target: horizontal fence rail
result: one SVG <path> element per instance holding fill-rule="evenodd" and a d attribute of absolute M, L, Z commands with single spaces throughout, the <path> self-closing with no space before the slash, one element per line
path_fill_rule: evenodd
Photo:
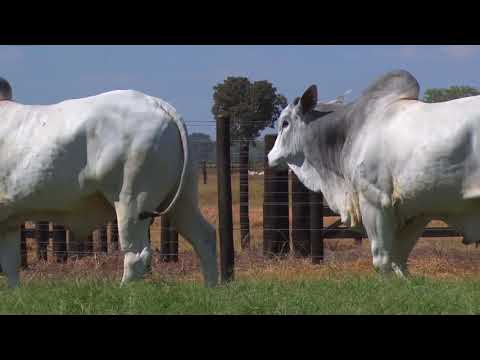
<path fill-rule="evenodd" d="M 267 259 L 275 257 L 283 258 L 290 253 L 298 257 L 310 258 L 315 265 L 324 260 L 324 239 L 354 239 L 359 243 L 368 237 L 364 231 L 353 230 L 340 224 L 337 219 L 332 225 L 325 225 L 340 216 L 331 210 L 324 201 L 322 194 L 312 193 L 289 171 L 269 168 L 267 156 L 276 140 L 276 135 L 267 135 L 261 140 L 257 139 L 255 147 L 234 136 L 225 128 L 217 129 L 218 120 L 207 121 L 192 121 L 187 123 L 190 133 L 206 129 L 220 137 L 210 141 L 192 141 L 199 151 L 192 151 L 196 159 L 199 193 L 204 202 L 202 211 L 209 214 L 208 221 L 214 224 L 221 235 L 220 259 L 222 278 L 227 281 L 234 278 L 234 251 L 245 251 L 255 246 Z M 84 239 L 76 238 L 74 233 L 61 225 L 47 221 L 31 222 L 23 225 L 19 231 L 21 239 L 22 266 L 27 267 L 29 261 L 44 260 L 64 263 L 69 259 L 101 254 L 106 255 L 121 254 L 117 222 L 113 219 L 108 224 L 104 224 Z M 182 239 L 169 218 L 163 216 L 150 226 L 149 235 L 151 244 L 155 241 L 161 262 L 179 263 L 179 251 Z M 461 233 L 450 227 L 426 227 L 421 236 L 427 238 L 463 237 Z"/>

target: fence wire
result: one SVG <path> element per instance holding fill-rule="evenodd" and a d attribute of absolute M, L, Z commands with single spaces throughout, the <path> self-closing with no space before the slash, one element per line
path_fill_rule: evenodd
<path fill-rule="evenodd" d="M 313 243 L 322 242 L 327 233 L 340 233 L 344 235 L 350 229 L 339 224 L 338 215 L 333 213 L 321 199 L 315 198 L 296 178 L 294 174 L 287 170 L 277 170 L 268 168 L 266 143 L 261 139 L 255 139 L 256 146 L 249 146 L 248 162 L 241 152 L 241 145 L 245 143 L 244 139 L 232 137 L 230 141 L 233 212 L 234 220 L 233 225 L 235 248 L 240 252 L 242 247 L 263 247 L 265 255 L 275 255 L 303 251 L 303 257 L 319 258 L 323 253 L 314 252 Z M 96 256 L 118 256 L 121 252 L 119 225 L 113 220 L 99 228 L 89 238 L 79 239 L 67 228 L 61 228 L 62 224 L 54 224 L 45 219 L 48 224 L 41 225 L 41 222 L 27 222 L 22 230 L 22 257 L 34 258 L 60 258 Z M 190 137 L 197 168 L 200 209 L 208 222 L 218 227 L 217 192 L 215 157 L 215 138 L 210 141 L 196 140 Z M 174 226 L 167 224 L 162 224 L 159 218 L 150 225 L 148 235 L 153 251 L 160 252 L 163 257 L 178 257 L 184 239 Z M 186 122 L 190 135 L 201 130 L 214 134 L 216 122 L 212 120 Z M 361 240 L 365 234 L 351 233 L 349 239 Z M 324 225 L 327 217 L 331 218 L 329 226 Z M 445 227 L 445 231 L 450 231 L 446 236 L 451 236 L 451 228 Z M 244 127 L 254 123 L 243 122 Z M 314 210 L 317 217 L 311 215 Z"/>

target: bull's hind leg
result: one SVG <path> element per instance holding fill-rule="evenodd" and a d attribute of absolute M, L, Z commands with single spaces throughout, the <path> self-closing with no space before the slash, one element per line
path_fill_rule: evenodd
<path fill-rule="evenodd" d="M 204 279 L 206 286 L 211 287 L 216 285 L 218 280 L 218 276 L 216 260 L 216 234 L 215 230 L 203 217 L 199 210 L 190 206 L 184 208 L 185 203 L 181 203 L 179 207 L 174 212 L 172 221 L 178 232 L 192 245 L 200 260 Z"/>
<path fill-rule="evenodd" d="M 17 287 L 19 284 L 19 269 L 21 260 L 20 247 L 20 237 L 19 230 L 14 231 L 10 230 L 5 232 L 0 239 L 0 263 L 3 271 L 7 277 L 8 285 L 10 287 Z"/>
<path fill-rule="evenodd" d="M 178 201 L 171 212 L 172 223 L 180 234 L 192 245 L 200 260 L 206 286 L 216 286 L 218 279 L 218 274 L 216 258 L 216 232 L 214 227 L 205 220 L 198 206 L 197 183 L 197 178 L 190 168 L 190 173 L 185 185 L 184 190 Z"/>
<path fill-rule="evenodd" d="M 150 211 L 155 208 L 158 203 L 158 194 L 145 191 L 141 192 L 122 191 L 117 197 L 105 191 L 105 196 L 114 206 L 116 213 L 120 248 L 124 254 L 124 270 L 122 280 L 122 284 L 131 281 L 141 279 L 145 275 L 146 271 L 150 266 L 152 256 L 149 239 L 149 233 L 150 219 L 145 219 L 139 214 Z"/>
<path fill-rule="evenodd" d="M 124 253 L 124 270 L 122 280 L 122 284 L 131 281 L 141 279 L 145 274 L 147 269 L 150 265 L 152 256 L 149 243 L 149 223 L 148 219 L 139 220 L 139 214 L 140 212 L 135 201 L 121 201 L 115 203 L 115 207 L 117 216 L 119 239 L 121 249 Z"/>
<path fill-rule="evenodd" d="M 173 186 L 176 175 L 151 164 L 162 164 L 164 160 L 156 158 L 153 152 L 136 150 L 131 153 L 123 168 L 122 182 L 119 189 L 111 184 L 115 182 L 113 174 L 111 182 L 105 181 L 108 186 L 103 187 L 102 192 L 106 199 L 114 206 L 117 218 L 120 248 L 124 253 L 124 270 L 122 283 L 142 278 L 149 266 L 152 256 L 150 248 L 148 231 L 149 227 L 149 219 L 140 218 L 142 213 L 153 211 L 164 199 Z"/>
<path fill-rule="evenodd" d="M 480 226 L 479 221 L 480 215 L 478 211 L 473 212 L 466 214 L 460 214 L 450 215 L 443 217 L 443 220 L 451 226 L 459 231 L 463 236 L 463 244 L 467 245 L 480 242 Z"/>

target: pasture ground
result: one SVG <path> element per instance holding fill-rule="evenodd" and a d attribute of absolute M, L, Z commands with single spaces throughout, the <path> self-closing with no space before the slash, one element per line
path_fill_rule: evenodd
<path fill-rule="evenodd" d="M 397 280 L 385 281 L 373 272 L 367 244 L 358 247 L 344 239 L 341 247 L 327 246 L 325 264 L 313 266 L 308 259 L 297 259 L 290 257 L 283 259 L 264 260 L 259 249 L 236 254 L 236 282 L 213 289 L 204 289 L 197 257 L 188 250 L 182 250 L 179 263 L 162 263 L 155 255 L 152 274 L 143 281 L 122 288 L 118 285 L 122 274 L 122 256 L 118 255 L 89 257 L 63 264 L 37 262 L 22 272 L 22 286 L 15 290 L 7 289 L 5 279 L 0 277 L 0 314 L 480 314 L 480 254 L 472 248 L 471 252 L 457 250 L 455 242 L 449 245 L 448 240 L 422 240 L 411 259 L 412 278 L 408 281 Z"/>
<path fill-rule="evenodd" d="M 262 220 L 263 176 L 252 176 L 250 186 L 250 217 L 252 244 L 250 251 L 241 251 L 239 245 L 238 174 L 233 174 L 232 179 L 236 257 L 236 282 L 214 289 L 204 289 L 198 261 L 189 244 L 180 238 L 179 263 L 161 263 L 157 252 L 154 258 L 152 274 L 146 277 L 146 281 L 122 288 L 118 286 L 122 274 L 123 260 L 120 254 L 98 255 L 80 259 L 70 258 L 66 265 L 33 260 L 28 269 L 22 271 L 22 288 L 13 291 L 7 290 L 4 278 L 0 276 L 0 314 L 253 314 L 473 314 L 480 311 L 480 261 L 480 248 L 462 245 L 461 238 L 421 239 L 410 257 L 410 270 L 413 276 L 411 281 L 384 281 L 373 271 L 368 239 L 358 247 L 352 239 L 332 239 L 325 242 L 325 262 L 320 265 L 312 265 L 309 259 L 299 259 L 289 256 L 283 259 L 265 260 L 262 255 Z M 200 182 L 200 204 L 205 217 L 213 224 L 217 224 L 216 198 L 216 181 L 214 173 L 210 170 L 207 185 Z M 153 249 L 159 249 L 158 220 L 151 228 Z M 326 218 L 327 225 L 336 218 Z"/>
<path fill-rule="evenodd" d="M 399 280 L 387 281 L 371 276 L 349 277 L 319 280 L 296 279 L 287 281 L 258 279 L 252 280 L 240 280 L 224 286 L 212 289 L 207 289 L 197 282 L 156 282 L 136 283 L 121 288 L 109 281 L 67 281 L 63 280 L 56 282 L 45 281 L 32 283 L 27 286 L 12 291 L 0 289 L 0 314 L 260 314 L 437 314 L 480 314 L 480 280 L 466 280 L 454 281 L 450 280 L 436 281 L 425 278 L 414 278 L 407 282 Z"/>

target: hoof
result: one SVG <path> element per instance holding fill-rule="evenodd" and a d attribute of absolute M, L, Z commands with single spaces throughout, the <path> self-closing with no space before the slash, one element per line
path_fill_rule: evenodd
<path fill-rule="evenodd" d="M 409 277 L 409 273 L 405 266 L 403 267 L 396 264 L 392 264 L 392 268 L 396 276 L 401 279 L 407 280 Z"/>

